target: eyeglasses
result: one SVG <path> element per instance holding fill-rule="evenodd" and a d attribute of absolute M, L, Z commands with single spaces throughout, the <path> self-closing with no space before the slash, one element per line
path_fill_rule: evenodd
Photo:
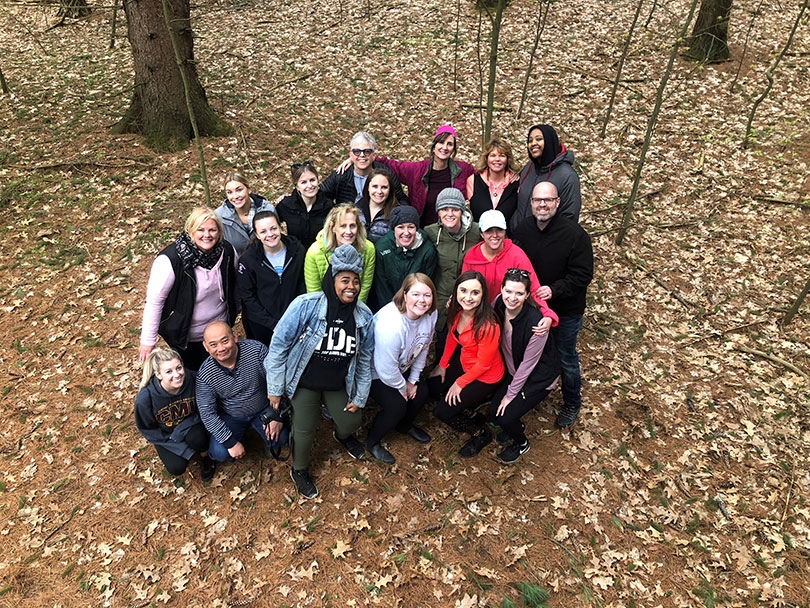
<path fill-rule="evenodd" d="M 375 150 L 370 148 L 362 149 L 352 148 L 351 151 L 355 156 L 370 156 L 374 151 Z"/>
<path fill-rule="evenodd" d="M 307 160 L 300 163 L 295 163 L 290 165 L 291 169 L 294 170 L 298 169 L 302 167 L 309 167 L 313 166 L 313 162 L 311 160 Z"/>
<path fill-rule="evenodd" d="M 559 198 L 557 197 L 533 197 L 530 199 L 532 204 L 539 204 L 544 203 L 542 204 L 550 205 Z"/>
<path fill-rule="evenodd" d="M 510 275 L 515 276 L 515 275 L 526 278 L 530 278 L 530 274 L 527 270 L 520 268 L 509 268 L 506 273 L 506 277 Z"/>

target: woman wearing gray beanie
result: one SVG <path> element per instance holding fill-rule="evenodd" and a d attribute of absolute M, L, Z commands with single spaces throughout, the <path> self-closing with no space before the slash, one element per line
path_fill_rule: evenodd
<path fill-rule="evenodd" d="M 335 248 L 321 285 L 323 291 L 299 296 L 293 301 L 276 326 L 265 363 L 269 401 L 278 410 L 283 395 L 290 398 L 292 405 L 292 465 L 291 476 L 300 494 L 307 499 L 317 496 L 318 491 L 308 472 L 311 449 L 321 417 L 321 404 L 325 404 L 335 423 L 334 438 L 355 458 L 364 457 L 364 446 L 352 436 L 361 423 L 361 410 L 365 405 L 371 385 L 371 360 L 374 343 L 371 311 L 359 299 L 360 281 L 363 265 L 361 256 L 352 245 L 344 244 Z"/>

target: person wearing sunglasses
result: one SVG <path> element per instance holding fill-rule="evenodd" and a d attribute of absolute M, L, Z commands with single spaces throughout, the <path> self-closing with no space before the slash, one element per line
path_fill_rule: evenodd
<path fill-rule="evenodd" d="M 352 137 L 349 147 L 349 159 L 327 177 L 320 185 L 321 192 L 336 204 L 359 204 L 367 181 L 373 169 L 385 168 L 384 164 L 375 160 L 376 141 L 372 135 L 363 131 L 359 131 Z M 403 190 L 399 179 L 394 175 L 392 179 L 393 192 L 399 204 L 409 204 L 409 199 Z M 353 170 L 348 170 L 349 162 Z"/>
<path fill-rule="evenodd" d="M 291 165 L 291 178 L 294 189 L 292 194 L 285 196 L 277 203 L 276 210 L 279 220 L 285 224 L 287 235 L 296 237 L 306 249 L 314 243 L 318 232 L 322 229 L 328 214 L 334 205 L 333 201 L 319 189 L 319 179 L 317 169 L 310 160 Z"/>

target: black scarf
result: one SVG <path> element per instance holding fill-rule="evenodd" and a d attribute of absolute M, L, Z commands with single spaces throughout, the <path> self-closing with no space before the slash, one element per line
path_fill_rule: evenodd
<path fill-rule="evenodd" d="M 340 301 L 335 290 L 331 263 L 327 269 L 322 280 L 322 290 L 326 296 L 327 300 L 327 326 L 333 325 L 335 320 L 339 319 L 343 321 L 343 327 L 349 335 L 353 335 L 355 330 L 354 313 L 359 297 L 359 293 L 351 303 L 344 303 Z"/>
<path fill-rule="evenodd" d="M 204 251 L 198 247 L 188 233 L 184 231 L 178 235 L 175 244 L 176 250 L 186 270 L 192 270 L 198 266 L 208 270 L 212 269 L 223 254 L 224 250 L 222 241 L 218 242 L 210 251 Z"/>
<path fill-rule="evenodd" d="M 559 155 L 561 148 L 558 136 L 554 128 L 548 125 L 542 124 L 531 126 L 529 133 L 538 128 L 543 133 L 544 143 L 544 147 L 540 158 L 534 159 L 529 150 L 529 158 L 531 158 L 537 172 L 539 173 L 541 169 L 546 169 L 551 165 L 555 158 Z M 527 134 L 527 148 L 529 137 Z"/>

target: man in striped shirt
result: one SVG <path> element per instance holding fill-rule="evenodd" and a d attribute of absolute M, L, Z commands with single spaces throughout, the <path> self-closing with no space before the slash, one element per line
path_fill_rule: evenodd
<path fill-rule="evenodd" d="M 265 370 L 263 363 L 268 351 L 266 345 L 254 340 L 238 340 L 229 325 L 221 321 L 216 321 L 206 326 L 202 343 L 210 356 L 205 360 L 198 371 L 196 389 L 196 399 L 201 418 L 210 435 L 209 457 L 216 461 L 229 461 L 242 458 L 245 453 L 242 438 L 249 427 L 253 427 L 265 443 L 265 455 L 270 455 L 271 440 L 278 440 L 283 428 L 282 422 L 272 422 L 265 427 L 260 418 L 262 413 L 271 407 L 268 402 Z"/>

